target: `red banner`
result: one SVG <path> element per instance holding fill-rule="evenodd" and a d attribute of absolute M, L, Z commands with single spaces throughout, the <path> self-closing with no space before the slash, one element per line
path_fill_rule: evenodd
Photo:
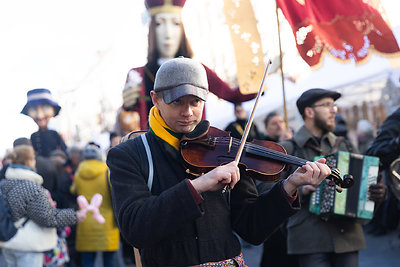
<path fill-rule="evenodd" d="M 312 67 L 316 67 L 320 63 L 322 54 L 326 51 L 339 60 L 344 61 L 353 60 L 358 63 L 367 58 L 370 52 L 373 51 L 384 56 L 400 56 L 400 50 L 395 38 L 390 28 L 376 9 L 366 3 L 362 0 L 336 0 L 332 1 L 322 0 L 276 0 L 278 6 L 282 11 L 292 28 L 295 37 L 298 50 L 302 58 Z"/>

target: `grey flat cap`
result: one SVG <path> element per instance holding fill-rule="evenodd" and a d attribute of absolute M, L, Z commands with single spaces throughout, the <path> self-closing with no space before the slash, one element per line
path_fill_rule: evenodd
<path fill-rule="evenodd" d="M 208 91 L 208 81 L 206 71 L 202 64 L 195 60 L 188 58 L 180 57 L 169 60 L 161 65 L 156 74 L 154 86 L 154 92 L 161 92 L 163 99 L 166 104 L 169 104 L 179 98 L 186 95 L 192 95 L 196 96 L 206 102 L 206 98 Z"/>

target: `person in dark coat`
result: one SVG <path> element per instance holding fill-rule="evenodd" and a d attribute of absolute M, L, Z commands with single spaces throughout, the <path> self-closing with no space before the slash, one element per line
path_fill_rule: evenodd
<path fill-rule="evenodd" d="M 264 120 L 264 123 L 266 135 L 265 134 L 264 140 L 277 142 L 286 140 L 292 138 L 293 134 L 293 132 L 291 128 L 287 127 L 286 126 L 284 121 L 282 117 L 277 113 L 273 111 L 269 113 L 268 113 Z"/>
<path fill-rule="evenodd" d="M 51 152 L 56 149 L 64 151 L 66 154 L 66 146 L 63 140 L 57 131 L 48 129 L 49 120 L 53 117 L 57 116 L 61 108 L 53 99 L 50 90 L 41 88 L 39 89 L 34 89 L 27 92 L 27 102 L 21 113 L 32 118 L 38 126 L 39 130 L 31 135 L 31 141 L 36 153 L 41 156 L 45 157 L 49 157 Z"/>
<path fill-rule="evenodd" d="M 390 115 L 389 115 L 379 128 L 377 132 L 377 135 L 367 149 L 366 154 L 379 157 L 381 164 L 381 172 L 386 179 L 384 181 L 389 188 L 388 193 L 386 198 L 376 211 L 376 216 L 370 221 L 366 227 L 366 231 L 377 235 L 384 234 L 388 231 L 397 229 L 400 221 L 399 208 L 399 201 L 396 197 L 396 187 L 391 186 L 389 177 L 390 173 L 390 164 L 400 156 L 400 108 L 398 108 Z"/>
<path fill-rule="evenodd" d="M 367 149 L 366 154 L 375 156 L 379 157 L 383 168 L 387 169 L 392 162 L 400 156 L 400 107 L 389 116 L 386 119 L 378 129 L 376 138 L 374 139 L 372 143 Z"/>
<path fill-rule="evenodd" d="M 230 123 L 224 130 L 230 132 L 230 136 L 231 136 L 237 139 L 241 140 L 243 134 L 247 123 L 248 122 L 247 113 L 244 109 L 241 103 L 235 103 L 234 106 L 234 112 L 236 119 L 236 120 Z M 253 139 L 260 140 L 261 140 L 261 136 L 255 124 L 252 124 L 247 139 L 247 141 L 252 141 Z"/>
<path fill-rule="evenodd" d="M 360 222 L 350 218 L 331 218 L 327 220 L 309 212 L 310 193 L 316 190 L 316 186 L 306 185 L 299 190 L 302 206 L 300 211 L 293 216 L 289 218 L 287 225 L 288 237 L 287 243 L 288 249 L 288 254 L 297 255 L 300 267 L 317 266 L 344 266 L 353 267 L 358 266 L 358 251 L 366 247 L 362 226 Z M 335 119 L 336 109 L 335 100 L 342 96 L 338 92 L 317 88 L 305 91 L 298 99 L 296 103 L 299 111 L 303 118 L 305 124 L 295 133 L 294 138 L 280 143 L 289 154 L 308 160 L 313 160 L 316 156 L 329 155 L 338 144 L 338 151 L 350 151 L 349 142 L 336 143 L 338 137 L 332 132 L 335 128 Z M 383 200 L 385 190 L 370 195 L 370 199 L 378 202 Z M 280 176 L 284 178 L 296 168 L 291 166 Z M 384 185 L 378 184 L 369 186 L 377 187 L 384 189 Z"/>
<path fill-rule="evenodd" d="M 292 255 L 288 255 L 286 241 L 287 234 L 286 227 L 286 221 L 263 243 L 263 254 L 262 252 L 260 267 L 297 267 L 297 259 Z M 292 138 L 293 134 L 292 129 L 286 127 L 284 120 L 281 115 L 274 111 L 267 114 L 264 120 L 264 125 L 266 134 L 263 139 L 267 141 L 277 142 L 286 140 Z M 261 193 L 270 189 L 274 183 L 260 182 L 256 182 L 258 192 Z"/>
<path fill-rule="evenodd" d="M 187 172 L 182 157 L 179 152 L 180 137 L 185 134 L 201 132 L 201 126 L 207 126 L 207 122 L 201 122 L 204 103 L 208 92 L 208 84 L 205 69 L 198 61 L 186 58 L 175 58 L 164 63 L 156 74 L 154 89 L 150 94 L 154 105 L 150 112 L 149 121 L 150 131 L 145 134 L 121 143 L 109 151 L 107 161 L 110 170 L 113 204 L 118 225 L 124 238 L 131 244 L 139 249 L 144 266 L 189 266 L 201 264 L 205 266 L 244 266 L 240 243 L 233 231 L 250 244 L 261 244 L 275 228 L 287 218 L 295 213 L 298 207 L 297 188 L 305 184 L 317 185 L 331 172 L 324 159 L 314 162 L 308 162 L 285 180 L 279 183 L 266 193 L 258 195 L 253 179 L 240 170 L 234 162 L 227 163 L 197 177 Z M 226 185 L 228 190 L 223 190 Z"/>

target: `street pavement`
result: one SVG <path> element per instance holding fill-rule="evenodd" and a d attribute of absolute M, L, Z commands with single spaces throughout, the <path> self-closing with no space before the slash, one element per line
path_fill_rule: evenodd
<path fill-rule="evenodd" d="M 370 234 L 366 234 L 367 249 L 359 252 L 359 267 L 400 267 L 400 237 L 399 239 L 400 229 L 397 230 L 392 231 L 384 235 L 375 236 Z M 247 246 L 243 247 L 243 255 L 244 255 L 246 264 L 250 267 L 257 267 L 260 263 L 262 251 L 262 245 L 260 246 Z M 0 267 L 6 266 L 2 255 L 0 252 Z M 118 267 L 129 267 L 135 265 L 126 265 L 122 264 L 122 261 L 119 261 Z M 103 267 L 99 257 L 96 262 L 96 267 Z"/>
<path fill-rule="evenodd" d="M 400 267 L 400 227 L 398 230 L 392 231 L 386 234 L 377 236 L 369 234 L 365 234 L 367 247 L 365 250 L 360 251 L 359 256 L 359 267 Z M 260 246 L 243 247 L 243 252 L 245 259 L 246 264 L 250 267 L 255 267 L 259 266 L 261 260 L 262 250 L 262 245 Z"/>

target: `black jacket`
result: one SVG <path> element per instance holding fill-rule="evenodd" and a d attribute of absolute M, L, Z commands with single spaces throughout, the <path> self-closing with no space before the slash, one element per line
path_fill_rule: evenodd
<path fill-rule="evenodd" d="M 382 164 L 384 168 L 389 167 L 390 163 L 400 156 L 400 108 L 399 108 L 394 112 L 383 122 L 378 131 L 377 136 L 367 150 L 365 154 L 379 157 Z"/>
<path fill-rule="evenodd" d="M 230 136 L 237 139 L 241 139 L 245 129 L 247 122 L 247 120 L 238 120 L 238 119 L 235 121 L 230 123 L 224 130 L 230 132 Z M 247 141 L 251 141 L 255 139 L 257 140 L 261 140 L 262 138 L 255 124 L 253 124 L 250 129 L 250 131 L 247 138 Z"/>
<path fill-rule="evenodd" d="M 31 134 L 31 138 L 30 138 L 35 151 L 38 155 L 45 157 L 49 157 L 51 152 L 54 150 L 61 150 L 66 153 L 67 153 L 66 145 L 65 144 L 62 138 L 59 134 L 59 133 L 53 130 L 45 129 L 47 130 L 38 130 L 38 131 Z"/>
<path fill-rule="evenodd" d="M 172 147 L 153 134 L 147 133 L 154 163 L 154 180 L 151 193 L 147 186 L 147 173 L 146 156 L 140 138 L 125 141 L 109 151 L 107 161 L 111 175 L 112 193 L 114 208 L 120 230 L 125 239 L 137 248 L 141 249 L 142 260 L 144 266 L 188 266 L 208 262 L 225 260 L 238 255 L 241 251 L 240 243 L 233 233 L 233 229 L 247 241 L 253 244 L 261 244 L 278 225 L 295 212 L 294 206 L 299 207 L 296 200 L 292 206 L 285 196 L 279 183 L 269 192 L 258 197 L 256 188 L 252 179 L 242 174 L 240 181 L 231 192 L 231 200 L 229 208 L 227 193 L 222 194 L 221 191 L 202 193 L 204 200 L 201 204 L 197 204 L 186 179 L 191 177 L 185 171 L 181 157 Z"/>

